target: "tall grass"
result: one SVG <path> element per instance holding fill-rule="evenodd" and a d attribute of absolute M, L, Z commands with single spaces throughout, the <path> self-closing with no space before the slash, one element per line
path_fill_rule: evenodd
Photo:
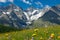
<path fill-rule="evenodd" d="M 1 32 L 0 36 L 0 40 L 33 40 L 31 39 L 38 40 L 60 40 L 60 26 L 56 26 L 52 27 L 54 26 L 50 26 L 48 27 L 41 27 L 30 29 L 26 29 L 19 31 L 14 31 L 10 32 L 6 33 L 8 32 L 2 34 Z M 51 38 L 51 34 L 55 34 L 53 35 L 55 36 L 52 35 L 54 37 Z M 36 33 L 34 30 L 38 29 Z M 34 34 L 37 34 L 35 36 L 31 36 Z M 32 37 L 33 37 L 33 38 L 32 39 Z"/>

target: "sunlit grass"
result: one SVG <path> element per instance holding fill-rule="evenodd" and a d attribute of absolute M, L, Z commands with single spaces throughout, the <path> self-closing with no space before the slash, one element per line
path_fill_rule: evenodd
<path fill-rule="evenodd" d="M 42 27 L 31 29 L 25 29 L 21 31 L 16 31 L 12 32 L 2 33 L 0 35 L 0 40 L 33 40 L 31 39 L 38 40 L 60 40 L 60 27 L 56 26 L 58 27 L 54 27 L 50 26 L 52 27 Z"/>

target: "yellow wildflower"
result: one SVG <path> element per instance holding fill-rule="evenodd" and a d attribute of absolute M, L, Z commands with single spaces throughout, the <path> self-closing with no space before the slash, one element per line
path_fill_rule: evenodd
<path fill-rule="evenodd" d="M 16 40 L 14 38 L 11 40 Z"/>
<path fill-rule="evenodd" d="M 32 37 L 36 36 L 36 34 L 32 34 Z"/>
<path fill-rule="evenodd" d="M 34 29 L 35 33 L 36 32 L 40 29 Z"/>
<path fill-rule="evenodd" d="M 60 39 L 60 36 L 57 37 Z"/>
<path fill-rule="evenodd" d="M 40 40 L 44 39 L 41 37 L 40 37 Z"/>
<path fill-rule="evenodd" d="M 5 36 L 8 36 L 10 34 L 6 33 Z"/>
<path fill-rule="evenodd" d="M 55 35 L 53 32 L 50 37 L 53 38 L 54 38 L 54 34 Z"/>

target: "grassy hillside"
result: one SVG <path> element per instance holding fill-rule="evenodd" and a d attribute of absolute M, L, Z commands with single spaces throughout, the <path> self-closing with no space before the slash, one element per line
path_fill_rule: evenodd
<path fill-rule="evenodd" d="M 45 27 L 54 26 L 58 26 L 59 24 L 48 22 L 50 21 L 43 21 L 41 17 L 40 19 L 36 20 L 32 23 L 33 24 L 26 27 L 27 28 L 32 28 L 41 27 Z"/>
<path fill-rule="evenodd" d="M 55 26 L 43 27 L 35 28 L 29 29 L 25 29 L 21 31 L 16 31 L 3 33 L 0 33 L 0 40 L 33 40 L 31 39 L 38 40 L 60 40 L 60 24 L 59 26 Z"/>

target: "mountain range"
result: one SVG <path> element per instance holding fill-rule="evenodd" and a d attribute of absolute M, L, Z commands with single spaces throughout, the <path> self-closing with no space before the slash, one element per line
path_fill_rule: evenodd
<path fill-rule="evenodd" d="M 60 25 L 60 5 L 49 7 L 51 6 L 46 5 L 44 8 L 40 9 L 35 8 L 31 7 L 25 10 L 24 10 L 21 8 L 13 4 L 9 4 L 8 6 L 0 6 L 0 24 L 7 26 L 15 27 L 18 28 L 22 28 L 30 25 L 30 24 L 34 25 L 35 21 L 37 26 L 39 24 L 41 27 L 42 23 L 45 25 L 45 22 L 49 22 L 53 24 L 57 24 Z M 39 20 L 39 21 L 38 22 L 38 20 Z M 36 23 L 36 21 L 37 21 L 37 22 Z"/>

